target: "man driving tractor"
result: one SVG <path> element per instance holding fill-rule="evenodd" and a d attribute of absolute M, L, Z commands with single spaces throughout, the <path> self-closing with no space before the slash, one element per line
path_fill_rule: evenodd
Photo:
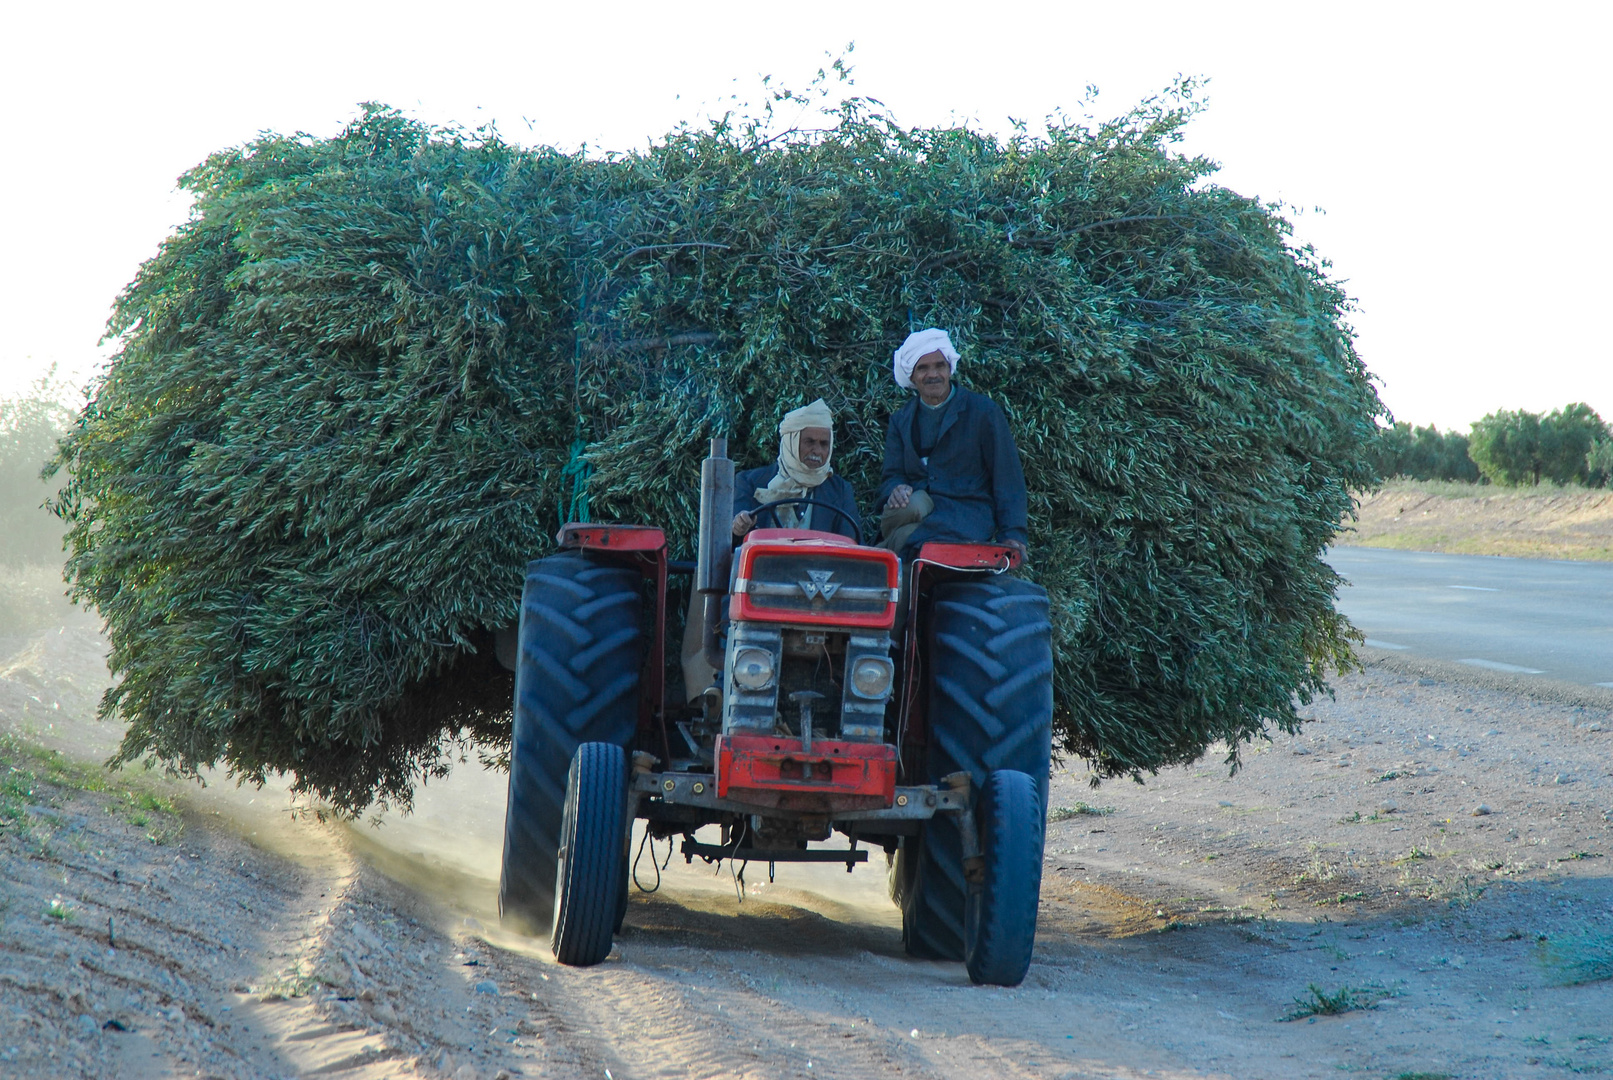
<path fill-rule="evenodd" d="M 855 539 L 860 516 L 851 484 L 833 473 L 831 461 L 833 447 L 832 412 L 821 398 L 786 414 L 779 426 L 779 453 L 774 463 L 739 473 L 735 478 L 733 535 L 737 542 L 755 526 L 759 508 L 783 500 L 807 499 L 840 510 L 840 514 L 800 504 L 780 506 L 774 514 L 776 527 L 811 529 L 836 533 Z"/>
<path fill-rule="evenodd" d="M 759 515 L 771 527 L 825 530 L 856 540 L 861 518 L 851 484 L 833 472 L 831 462 L 833 447 L 833 414 L 825 402 L 820 399 L 786 414 L 779 425 L 779 451 L 774 463 L 737 473 L 734 480 L 733 542 L 737 544 L 756 526 Z M 702 655 L 698 616 L 702 598 L 692 592 L 686 616 L 686 630 L 680 654 L 687 698 L 694 700 L 716 679 L 717 671 Z M 763 509 L 777 503 L 781 505 L 764 513 Z M 816 505 L 806 505 L 796 500 L 809 500 Z"/>

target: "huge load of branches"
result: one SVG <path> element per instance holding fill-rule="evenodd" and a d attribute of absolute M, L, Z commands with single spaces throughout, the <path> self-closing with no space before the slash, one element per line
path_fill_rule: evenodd
<path fill-rule="evenodd" d="M 1000 138 L 965 127 L 906 129 L 864 100 L 840 104 L 815 131 L 725 120 L 679 130 L 644 150 L 603 156 L 513 145 L 493 133 L 435 129 L 375 106 L 335 138 L 269 136 L 212 157 L 182 178 L 195 209 L 119 298 L 110 328 L 120 348 L 61 453 L 70 477 L 58 507 L 70 525 L 69 580 L 106 620 L 116 681 L 103 710 L 130 723 L 121 752 L 186 772 L 220 764 L 248 780 L 289 772 L 300 790 L 346 810 L 401 799 L 468 748 L 507 745 L 511 678 L 492 660 L 492 632 L 515 619 L 525 563 L 550 552 L 566 517 L 660 524 L 678 557 L 691 554 L 700 459 L 709 436 L 726 433 L 741 467 L 772 459 L 780 415 L 821 395 L 838 414 L 835 468 L 860 491 L 871 523 L 886 418 L 903 400 L 890 375 L 890 353 L 913 327 L 946 327 L 964 352 L 958 378 L 1005 407 L 1030 487 L 1031 576 L 1053 599 L 1057 743 L 1101 776 L 1138 775 L 1299 724 L 1296 711 L 1350 655 L 1351 628 L 1332 606 L 1339 580 L 1321 556 L 1358 490 L 1374 482 L 1370 450 L 1381 408 L 1345 323 L 1348 300 L 1274 207 L 1215 185 L 1213 164 L 1175 149 L 1194 103 L 1177 92 L 1107 123 L 1056 121 L 1042 134 Z"/>

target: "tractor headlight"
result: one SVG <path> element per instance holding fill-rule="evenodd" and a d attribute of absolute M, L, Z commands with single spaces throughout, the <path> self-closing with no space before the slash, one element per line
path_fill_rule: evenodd
<path fill-rule="evenodd" d="M 893 679 L 894 668 L 892 662 L 886 658 L 874 656 L 864 656 L 855 660 L 852 666 L 850 677 L 853 690 L 860 696 L 875 699 L 885 696 L 890 689 Z"/>
<path fill-rule="evenodd" d="M 734 657 L 732 677 L 736 685 L 745 690 L 757 691 L 765 689 L 772 684 L 775 674 L 774 659 L 770 652 L 764 649 L 755 647 L 746 647 L 737 650 Z"/>

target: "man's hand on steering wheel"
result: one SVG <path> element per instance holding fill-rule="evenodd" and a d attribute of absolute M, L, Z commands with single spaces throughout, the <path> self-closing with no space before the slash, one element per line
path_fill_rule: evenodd
<path fill-rule="evenodd" d="M 772 517 L 774 526 L 778 527 L 777 509 L 788 506 L 819 508 L 831 512 L 852 526 L 853 532 L 852 538 L 857 544 L 862 544 L 861 523 L 850 514 L 835 506 L 807 498 L 789 498 L 780 500 L 758 507 L 753 516 L 755 524 L 760 525 L 764 516 Z"/>

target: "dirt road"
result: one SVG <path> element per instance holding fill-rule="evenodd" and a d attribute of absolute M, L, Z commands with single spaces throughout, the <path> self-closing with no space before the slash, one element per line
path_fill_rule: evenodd
<path fill-rule="evenodd" d="M 8 1076 L 665 1077 L 1240 1077 L 1368 1076 L 1545 1077 L 1613 1069 L 1613 982 L 1574 981 L 1613 974 L 1613 711 L 1597 696 L 1531 696 L 1394 665 L 1393 656 L 1339 682 L 1337 700 L 1312 705 L 1304 734 L 1257 747 L 1233 777 L 1217 762 L 1090 790 L 1077 764 L 1055 776 L 1038 950 L 1027 983 L 1014 990 L 972 988 L 960 965 L 906 960 L 878 870 L 781 867 L 773 884 L 753 865 L 742 904 L 730 869 L 669 864 L 654 894 L 635 893 L 616 953 L 595 970 L 553 965 L 541 944 L 502 935 L 493 913 L 503 781 L 468 770 L 426 793 L 415 818 L 345 826 L 289 816 L 283 794 L 173 784 L 78 767 L 30 748 L 55 745 L 80 758 L 103 754 L 117 734 L 87 720 L 100 685 L 100 640 L 83 620 L 24 631 L 0 642 L 0 713 L 8 738 L 0 800 L 0 1074 Z M 656 880 L 647 851 L 637 869 L 646 886 Z"/>

